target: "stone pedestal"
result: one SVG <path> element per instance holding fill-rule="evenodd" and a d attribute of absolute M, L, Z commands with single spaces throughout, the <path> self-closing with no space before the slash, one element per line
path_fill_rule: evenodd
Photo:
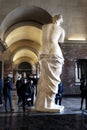
<path fill-rule="evenodd" d="M 63 111 L 64 110 L 64 106 L 56 105 L 55 104 L 56 107 L 53 106 L 53 109 L 52 107 L 50 108 L 38 109 L 34 108 L 34 107 L 29 109 L 30 111 L 37 112 L 48 112 L 48 113 L 52 112 L 53 114 L 53 112 L 57 113 L 58 112 L 59 113 Z"/>

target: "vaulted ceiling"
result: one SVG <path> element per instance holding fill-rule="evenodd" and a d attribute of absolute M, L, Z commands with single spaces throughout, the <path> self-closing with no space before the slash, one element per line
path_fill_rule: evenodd
<path fill-rule="evenodd" d="M 23 7 L 16 8 L 16 9 L 9 13 L 6 17 L 2 22 L 0 30 L 0 35 L 1 39 L 3 42 L 3 44 L 6 44 L 7 49 L 11 54 L 11 58 L 14 64 L 19 64 L 23 62 L 29 62 L 30 64 L 34 64 L 38 62 L 38 56 L 40 52 L 42 43 L 41 41 L 42 35 L 42 25 L 47 23 L 51 22 L 51 15 L 47 12 L 44 10 L 40 8 L 32 6 L 31 7 L 27 6 L 23 6 Z"/>

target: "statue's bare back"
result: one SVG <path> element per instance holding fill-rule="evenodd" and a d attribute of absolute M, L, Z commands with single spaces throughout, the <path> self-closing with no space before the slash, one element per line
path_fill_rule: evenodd
<path fill-rule="evenodd" d="M 61 37 L 62 33 L 64 30 L 60 27 L 55 24 L 46 24 L 48 25 L 44 25 L 42 29 L 43 31 L 43 37 L 42 41 L 44 41 L 44 43 L 42 47 L 42 53 L 47 54 L 57 55 L 62 58 L 63 57 L 62 52 L 58 43 L 59 39 L 61 43 L 62 42 Z M 45 36 L 44 38 L 44 34 L 45 32 Z"/>

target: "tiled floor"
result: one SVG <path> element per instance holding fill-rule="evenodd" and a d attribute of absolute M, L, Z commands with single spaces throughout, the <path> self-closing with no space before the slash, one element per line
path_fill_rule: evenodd
<path fill-rule="evenodd" d="M 12 113 L 5 113 L 4 104 L 1 108 L 0 106 L 0 130 L 40 130 L 38 129 L 47 130 L 45 129 L 52 130 L 83 130 L 87 130 L 87 112 L 85 110 L 85 101 L 83 107 L 83 111 L 80 110 L 80 104 L 81 100 L 80 97 L 63 97 L 62 104 L 65 108 L 64 109 L 61 113 L 43 113 L 34 111 L 34 108 L 32 111 L 28 109 L 30 108 L 28 107 L 25 108 L 27 109 L 26 113 L 23 113 L 22 108 L 17 106 L 17 96 L 15 92 L 16 91 L 12 92 L 15 93 L 14 96 L 13 100 L 13 104 L 14 112 Z"/>
<path fill-rule="evenodd" d="M 61 114 L 62 113 L 62 114 L 74 114 L 74 113 L 80 113 L 83 112 L 80 110 L 80 102 L 81 102 L 81 98 L 80 97 L 63 97 L 62 104 L 64 106 L 64 111 L 60 113 Z M 13 108 L 14 108 L 14 112 L 13 113 L 16 113 L 17 112 L 18 113 L 18 112 L 22 112 L 22 107 L 18 107 L 18 105 L 17 105 L 17 97 L 13 99 Z M 0 107 L 0 114 L 5 113 L 5 109 L 4 109 L 4 103 L 3 103 L 3 106 L 2 107 Z M 85 109 L 85 100 L 83 105 L 83 109 Z M 27 110 L 30 109 L 29 107 L 26 106 L 26 108 Z M 4 102 L 4 101 L 3 101 Z"/>

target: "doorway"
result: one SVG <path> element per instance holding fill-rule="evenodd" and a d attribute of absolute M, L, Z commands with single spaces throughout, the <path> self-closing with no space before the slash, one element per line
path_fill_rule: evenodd
<path fill-rule="evenodd" d="M 32 73 L 32 68 L 31 64 L 30 64 L 27 62 L 23 62 L 18 65 L 18 69 L 16 70 L 19 74 L 26 73 L 26 75 L 31 75 Z"/>
<path fill-rule="evenodd" d="M 84 74 L 85 82 L 87 85 L 87 59 L 77 59 L 75 63 L 75 82 L 80 83 L 80 80 Z"/>

